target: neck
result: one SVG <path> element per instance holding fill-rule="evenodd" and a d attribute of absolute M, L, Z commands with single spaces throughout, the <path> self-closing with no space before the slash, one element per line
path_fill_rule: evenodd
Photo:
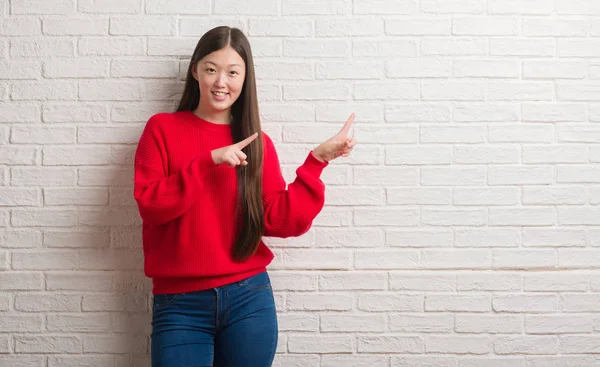
<path fill-rule="evenodd" d="M 199 106 L 192 112 L 197 116 L 203 119 L 212 123 L 218 124 L 229 125 L 231 121 L 230 109 L 222 111 L 207 111 Z"/>

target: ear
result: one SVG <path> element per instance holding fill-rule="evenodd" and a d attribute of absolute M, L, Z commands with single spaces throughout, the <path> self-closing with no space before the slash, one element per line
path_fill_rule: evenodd
<path fill-rule="evenodd" d="M 199 80 L 197 71 L 198 63 L 196 63 L 191 66 L 191 68 L 192 74 L 195 80 Z"/>

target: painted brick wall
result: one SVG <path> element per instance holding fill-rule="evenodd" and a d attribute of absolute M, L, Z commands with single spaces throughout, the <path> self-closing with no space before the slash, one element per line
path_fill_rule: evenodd
<path fill-rule="evenodd" d="M 0 367 L 117 367 L 148 366 L 150 315 L 150 282 L 143 277 L 139 219 L 132 195 L 132 157 L 144 122 L 154 113 L 172 109 L 180 93 L 188 59 L 200 35 L 214 26 L 224 24 L 240 27 L 250 36 L 255 56 L 264 129 L 274 138 L 288 181 L 311 148 L 338 130 L 351 111 L 357 112 L 355 135 L 360 143 L 352 157 L 332 164 L 322 176 L 327 185 L 327 204 L 309 233 L 300 238 L 268 241 L 278 256 L 270 268 L 275 291 L 281 332 L 276 367 L 389 367 L 412 366 L 457 367 L 566 367 L 597 366 L 600 349 L 600 30 L 599 0 L 41 0 L 0 0 Z"/>

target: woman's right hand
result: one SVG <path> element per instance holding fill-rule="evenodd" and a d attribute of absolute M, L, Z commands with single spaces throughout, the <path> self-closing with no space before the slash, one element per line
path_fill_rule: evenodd
<path fill-rule="evenodd" d="M 254 133 L 254 134 L 243 140 L 237 143 L 217 149 L 211 151 L 212 159 L 216 165 L 226 164 L 233 168 L 239 165 L 245 166 L 248 164 L 246 160 L 247 157 L 245 153 L 242 152 L 242 149 L 248 145 L 258 137 L 258 133 Z"/>

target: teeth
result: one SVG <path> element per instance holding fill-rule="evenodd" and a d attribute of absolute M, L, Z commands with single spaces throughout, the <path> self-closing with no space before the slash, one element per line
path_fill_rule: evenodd
<path fill-rule="evenodd" d="M 222 96 L 226 94 L 225 92 L 213 92 L 213 94 L 220 96 Z"/>

